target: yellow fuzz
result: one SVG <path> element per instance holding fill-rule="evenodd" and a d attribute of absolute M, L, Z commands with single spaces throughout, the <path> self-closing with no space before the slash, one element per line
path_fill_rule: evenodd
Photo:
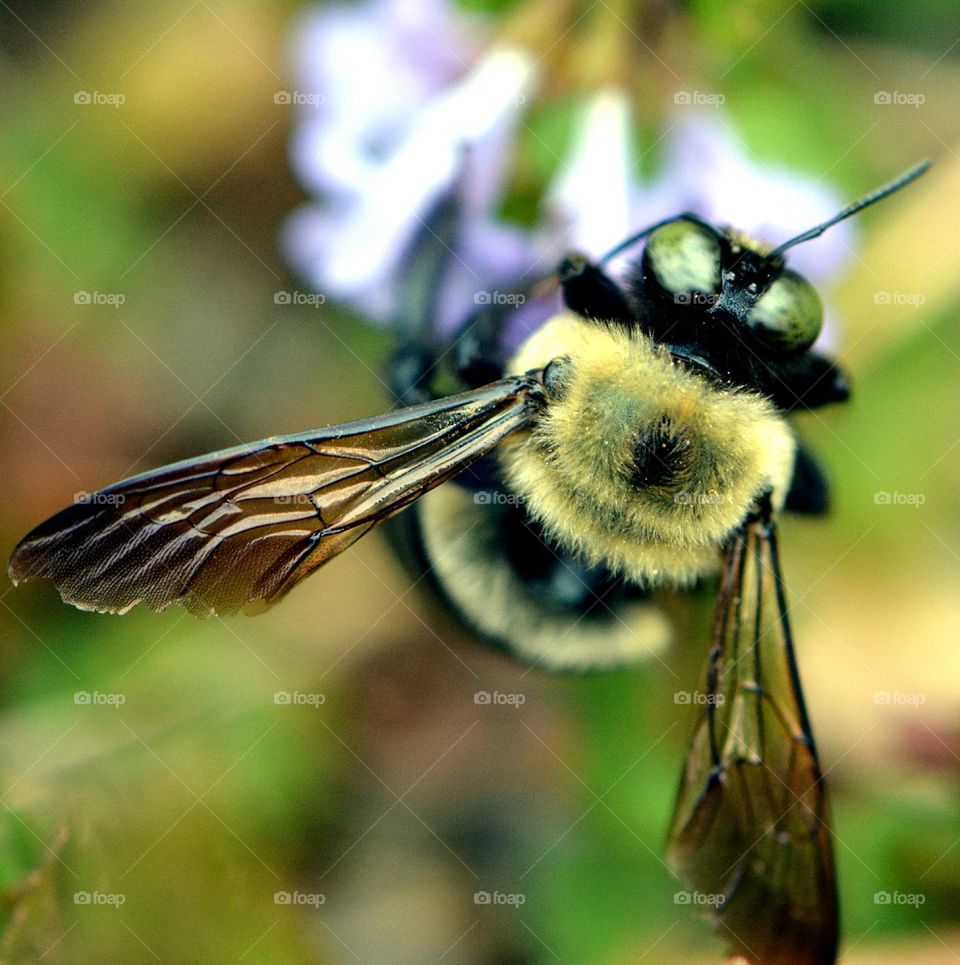
<path fill-rule="evenodd" d="M 734 244 L 734 249 L 736 252 L 736 246 L 750 250 L 764 256 L 769 255 L 773 250 L 773 246 L 759 240 L 741 231 L 731 227 L 724 227 L 723 232 Z"/>
<path fill-rule="evenodd" d="M 781 509 L 793 468 L 795 441 L 788 423 L 766 399 L 750 392 L 720 389 L 680 364 L 643 334 L 591 322 L 569 313 L 557 316 L 532 335 L 513 359 L 509 370 L 521 372 L 546 366 L 553 358 L 568 357 L 563 387 L 531 429 L 510 437 L 499 448 L 507 485 L 524 500 L 528 511 L 560 545 L 639 583 L 686 585 L 716 566 L 719 548 L 765 490 L 772 489 L 775 511 Z M 634 449 L 643 433 L 657 426 L 682 444 L 676 471 L 661 485 L 639 485 L 634 474 Z"/>

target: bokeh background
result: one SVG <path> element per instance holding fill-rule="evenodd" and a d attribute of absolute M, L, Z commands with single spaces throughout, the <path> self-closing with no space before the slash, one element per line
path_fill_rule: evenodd
<path fill-rule="evenodd" d="M 108 618 L 67 608 L 48 585 L 0 586 L 0 960 L 167 962 L 607 962 L 719 960 L 708 926 L 683 907 L 660 855 L 691 720 L 674 695 L 697 680 L 710 610 L 709 595 L 677 603 L 678 639 L 663 661 L 597 677 L 555 678 L 517 668 L 477 646 L 427 604 L 378 536 L 365 540 L 265 616 L 200 622 L 176 610 Z M 554 73 L 529 113 L 504 204 L 523 219 L 562 155 L 579 90 L 564 68 L 577 62 L 587 23 L 606 24 L 631 69 L 621 80 L 633 99 L 640 164 L 655 174 L 677 89 L 723 92 L 723 114 L 755 157 L 791 168 L 853 199 L 925 155 L 937 162 L 924 181 L 862 217 L 857 252 L 827 293 L 843 326 L 835 339 L 857 387 L 851 406 L 802 418 L 801 433 L 823 457 L 834 482 L 834 511 L 826 521 L 785 520 L 783 543 L 805 688 L 833 795 L 847 962 L 950 961 L 960 957 L 960 621 L 958 611 L 958 297 L 960 293 L 960 20 L 955 2 L 627 2 L 555 3 L 546 28 L 524 38 Z M 276 292 L 298 288 L 278 241 L 285 219 L 306 199 L 287 158 L 297 108 L 283 102 L 302 3 L 213 0 L 143 3 L 0 2 L 0 487 L 0 554 L 77 493 L 189 454 L 374 413 L 386 404 L 378 374 L 391 345 L 389 334 L 335 304 L 276 304 Z M 474 42 L 488 43 L 522 12 L 523 4 L 470 2 Z M 477 691 L 523 695 L 523 704 L 476 705 Z M 84 104 L 76 92 L 124 96 Z M 514 897 L 478 905 L 476 892 Z M 880 491 L 913 497 L 878 504 Z"/>

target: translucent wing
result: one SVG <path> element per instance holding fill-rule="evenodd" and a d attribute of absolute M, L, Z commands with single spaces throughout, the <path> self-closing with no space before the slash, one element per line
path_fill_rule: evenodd
<path fill-rule="evenodd" d="M 719 934 L 729 941 L 735 954 L 760 963 L 827 963 L 835 961 L 838 927 L 836 887 L 824 784 L 800 687 L 780 573 L 775 530 L 767 505 L 744 525 L 727 548 L 701 702 L 704 707 L 697 721 L 682 780 L 668 845 L 667 860 L 675 874 L 694 892 L 690 902 L 709 909 Z"/>
<path fill-rule="evenodd" d="M 64 600 L 84 609 L 124 613 L 141 601 L 158 610 L 176 602 L 201 615 L 233 612 L 243 606 L 258 608 L 269 604 L 376 525 L 474 461 L 534 416 L 542 396 L 537 375 L 504 379 L 474 391 L 302 435 L 278 437 L 182 462 L 111 485 L 60 512 L 32 531 L 15 549 L 8 571 L 13 582 L 45 577 L 53 581 Z"/>

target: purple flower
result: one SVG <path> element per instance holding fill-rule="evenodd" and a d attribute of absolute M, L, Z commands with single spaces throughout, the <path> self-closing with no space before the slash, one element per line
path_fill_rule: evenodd
<path fill-rule="evenodd" d="M 531 56 L 517 49 L 496 47 L 476 58 L 461 40 L 460 24 L 442 3 L 409 4 L 392 0 L 376 0 L 360 7 L 326 9 L 312 19 L 300 43 L 300 84 L 320 103 L 307 117 L 293 144 L 294 167 L 308 186 L 322 192 L 322 201 L 298 211 L 286 226 L 285 247 L 294 267 L 331 296 L 350 302 L 380 321 L 391 318 L 408 248 L 425 229 L 431 213 L 446 195 L 455 191 L 461 226 L 453 237 L 443 239 L 449 254 L 447 273 L 438 293 L 439 328 L 448 330 L 461 321 L 476 291 L 510 280 L 516 264 L 530 258 L 523 232 L 496 219 L 493 212 L 502 192 L 502 180 L 520 110 L 537 75 Z"/>
<path fill-rule="evenodd" d="M 467 39 L 466 23 L 442 0 L 423 0 L 411 4 L 392 0 L 372 0 L 364 5 L 330 6 L 309 12 L 295 32 L 292 68 L 300 93 L 311 95 L 292 137 L 291 158 L 295 171 L 308 189 L 333 196 L 345 196 L 359 190 L 405 137 L 412 119 L 436 94 L 458 80 L 473 58 L 473 44 Z"/>

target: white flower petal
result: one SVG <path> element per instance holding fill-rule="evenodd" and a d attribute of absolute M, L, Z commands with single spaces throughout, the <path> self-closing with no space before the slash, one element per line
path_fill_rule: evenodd
<path fill-rule="evenodd" d="M 630 100 L 625 92 L 615 88 L 606 88 L 593 95 L 587 104 L 577 125 L 572 149 L 548 191 L 546 201 L 548 216 L 562 236 L 565 247 L 579 249 L 598 255 L 621 241 L 633 228 L 631 221 L 631 200 L 633 189 L 632 128 Z"/>

